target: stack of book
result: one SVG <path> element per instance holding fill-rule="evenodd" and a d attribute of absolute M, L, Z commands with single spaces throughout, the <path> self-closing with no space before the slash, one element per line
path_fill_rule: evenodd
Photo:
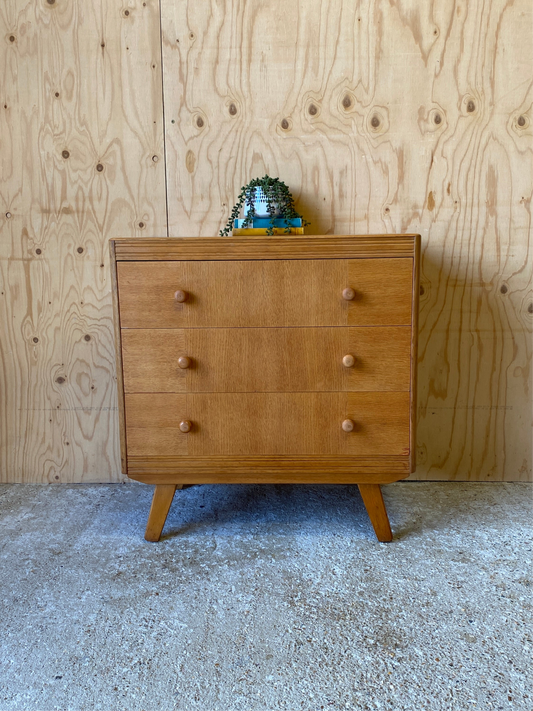
<path fill-rule="evenodd" d="M 243 227 L 244 219 L 237 219 L 234 221 L 233 236 L 243 236 L 262 235 L 267 234 L 267 229 L 271 226 L 271 222 L 270 218 L 253 218 L 252 226 Z M 283 218 L 275 218 L 273 229 L 275 235 L 286 234 L 287 222 L 291 233 L 304 235 L 304 228 L 302 222 L 302 218 L 287 220 Z"/>

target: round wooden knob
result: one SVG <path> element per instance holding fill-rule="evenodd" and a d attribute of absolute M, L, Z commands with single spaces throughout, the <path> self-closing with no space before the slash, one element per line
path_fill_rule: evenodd
<path fill-rule="evenodd" d="M 180 356 L 178 359 L 178 365 L 180 369 L 186 369 L 190 367 L 191 363 L 191 361 L 189 357 L 185 356 Z"/>
<path fill-rule="evenodd" d="M 355 358 L 352 354 L 348 354 L 343 357 L 342 361 L 344 366 L 348 368 L 350 368 L 354 366 L 355 362 Z"/>
<path fill-rule="evenodd" d="M 177 290 L 174 295 L 175 299 L 177 302 L 182 303 L 186 301 L 188 297 L 188 295 L 186 291 L 182 290 Z"/>
<path fill-rule="evenodd" d="M 347 432 L 351 432 L 354 430 L 355 424 L 352 419 L 345 419 L 342 423 L 342 427 L 343 431 Z"/>
<path fill-rule="evenodd" d="M 191 422 L 187 420 L 183 420 L 185 421 L 181 421 L 179 427 L 181 432 L 186 433 L 190 431 L 192 426 Z"/>
<path fill-rule="evenodd" d="M 343 298 L 344 299 L 349 301 L 354 299 L 355 297 L 355 291 L 351 287 L 347 287 L 343 290 L 342 294 Z"/>

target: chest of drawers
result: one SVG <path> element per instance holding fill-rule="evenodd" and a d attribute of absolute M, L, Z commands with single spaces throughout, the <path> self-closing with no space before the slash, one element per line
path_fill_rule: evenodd
<path fill-rule="evenodd" d="M 289 236 L 225 238 L 116 239 L 111 241 L 116 338 L 122 469 L 130 478 L 156 485 L 145 538 L 158 541 L 176 488 L 195 483 L 357 483 L 378 539 L 387 542 L 392 536 L 379 485 L 406 478 L 415 468 L 416 349 L 417 338 L 419 235 L 349 236 Z"/>

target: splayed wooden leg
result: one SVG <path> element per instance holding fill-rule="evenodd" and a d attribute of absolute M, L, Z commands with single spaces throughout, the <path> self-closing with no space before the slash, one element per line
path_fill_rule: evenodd
<path fill-rule="evenodd" d="M 153 497 L 148 519 L 145 535 L 147 541 L 155 542 L 159 541 L 175 492 L 176 488 L 182 488 L 175 485 L 161 484 L 155 486 Z"/>
<path fill-rule="evenodd" d="M 379 484 L 359 484 L 359 489 L 368 514 L 376 535 L 380 542 L 390 542 L 392 539 L 392 534 L 388 517 L 383 499 L 381 490 Z"/>

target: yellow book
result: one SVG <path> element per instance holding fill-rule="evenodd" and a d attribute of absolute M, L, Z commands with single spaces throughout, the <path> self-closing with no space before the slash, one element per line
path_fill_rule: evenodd
<path fill-rule="evenodd" d="M 232 231 L 233 236 L 250 236 L 267 235 L 267 228 L 234 228 Z M 297 235 L 304 235 L 304 227 L 290 227 L 290 234 Z M 282 235 L 287 234 L 284 228 L 274 228 L 273 231 L 274 235 Z"/>

